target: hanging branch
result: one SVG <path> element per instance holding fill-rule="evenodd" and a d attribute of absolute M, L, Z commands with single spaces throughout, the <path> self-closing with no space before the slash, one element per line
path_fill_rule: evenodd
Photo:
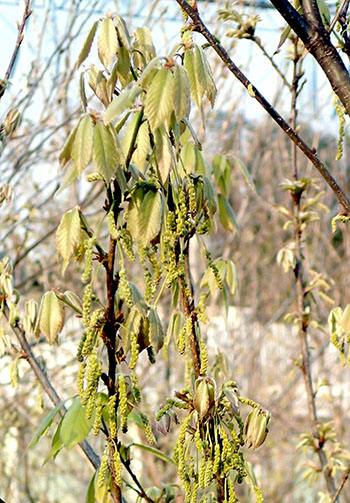
<path fill-rule="evenodd" d="M 16 322 L 11 328 L 17 339 L 25 356 L 25 358 L 29 364 L 45 392 L 56 407 L 62 401 L 49 379 L 36 358 L 29 344 L 24 331 L 18 323 Z M 90 445 L 87 440 L 83 440 L 78 444 L 94 468 L 97 469 L 99 465 L 99 458 Z M 9 320 L 9 308 L 5 302 L 3 308 L 3 313 L 8 322 Z M 62 416 L 66 413 L 66 409 L 63 405 L 59 411 Z"/>
<path fill-rule="evenodd" d="M 247 78 L 235 64 L 229 56 L 227 52 L 213 35 L 208 30 L 201 19 L 197 10 L 193 9 L 185 0 L 175 0 L 179 5 L 188 15 L 192 20 L 193 24 L 192 29 L 202 34 L 229 70 L 248 90 L 251 97 L 256 99 L 258 102 L 278 125 L 289 137 L 304 154 L 310 160 L 333 191 L 338 199 L 339 203 L 343 206 L 346 212 L 350 213 L 350 201 L 327 168 L 319 159 L 314 149 L 311 149 L 306 143 L 263 96 L 251 83 Z M 349 101 L 350 99 L 350 90 L 349 92 Z"/>

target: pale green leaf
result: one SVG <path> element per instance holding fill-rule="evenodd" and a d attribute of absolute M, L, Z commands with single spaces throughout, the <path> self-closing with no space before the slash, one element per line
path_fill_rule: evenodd
<path fill-rule="evenodd" d="M 157 128 L 154 134 L 155 142 L 155 151 L 160 177 L 163 184 L 166 182 L 174 160 L 172 146 L 168 135 L 164 126 L 160 126 L 162 127 Z"/>
<path fill-rule="evenodd" d="M 195 45 L 193 49 L 194 57 L 194 69 L 196 77 L 198 80 L 197 86 L 204 92 L 210 102 L 213 107 L 217 91 L 215 85 L 210 67 L 204 52 L 202 48 L 196 45 Z"/>
<path fill-rule="evenodd" d="M 76 133 L 79 125 L 79 121 L 74 127 L 70 133 L 59 155 L 59 161 L 62 168 L 71 160 L 72 152 L 72 147 L 75 140 Z"/>
<path fill-rule="evenodd" d="M 132 236 L 133 240 L 137 240 L 139 237 L 139 212 L 140 208 L 144 195 L 144 191 L 142 187 L 137 187 L 133 192 L 128 207 L 126 215 L 127 228 Z"/>
<path fill-rule="evenodd" d="M 63 401 L 62 401 L 53 409 L 50 412 L 45 418 L 34 435 L 28 446 L 30 448 L 34 447 L 38 442 L 41 437 L 46 433 L 48 429 L 51 425 L 57 413 L 63 406 L 66 400 L 65 400 Z"/>
<path fill-rule="evenodd" d="M 76 133 L 72 147 L 71 156 L 73 160 L 79 175 L 81 175 L 86 166 L 88 165 L 91 159 L 92 149 L 92 120 L 90 116 L 84 116 L 80 121 Z"/>
<path fill-rule="evenodd" d="M 145 171 L 145 165 L 147 157 L 150 151 L 150 137 L 148 125 L 146 121 L 141 124 L 138 130 L 136 141 L 136 148 L 133 153 L 131 160 L 132 163 L 136 165 L 139 170 L 144 173 Z M 156 140 L 156 142 L 156 148 L 158 145 Z"/>
<path fill-rule="evenodd" d="M 108 124 L 118 117 L 129 108 L 132 106 L 135 100 L 138 95 L 143 90 L 139 87 L 135 86 L 129 89 L 125 89 L 119 96 L 115 97 L 109 105 L 104 114 L 104 124 Z"/>
<path fill-rule="evenodd" d="M 219 216 L 220 221 L 225 230 L 232 232 L 235 228 L 240 229 L 238 224 L 232 208 L 229 202 L 220 194 L 218 194 Z"/>
<path fill-rule="evenodd" d="M 174 68 L 173 98 L 173 107 L 176 119 L 180 122 L 184 117 L 188 117 L 190 112 L 190 87 L 189 80 L 187 72 L 183 66 L 177 64 Z"/>
<path fill-rule="evenodd" d="M 79 80 L 79 93 L 83 111 L 84 113 L 86 112 L 87 104 L 87 99 L 85 91 L 85 72 L 81 72 Z"/>
<path fill-rule="evenodd" d="M 89 32 L 76 62 L 76 68 L 78 69 L 88 56 L 94 39 L 99 21 L 96 21 L 93 25 Z"/>
<path fill-rule="evenodd" d="M 107 80 L 103 73 L 99 70 L 92 64 L 89 71 L 89 85 L 95 94 L 102 103 L 106 107 L 110 104 L 111 100 L 112 93 L 109 89 L 107 84 Z"/>
<path fill-rule="evenodd" d="M 158 235 L 162 222 L 163 204 L 160 192 L 152 190 L 148 190 L 143 199 L 140 207 L 138 216 L 139 238 L 142 244 L 146 246 Z"/>
<path fill-rule="evenodd" d="M 126 47 L 122 46 L 123 47 L 119 47 L 118 52 L 117 66 L 116 66 L 118 74 L 119 79 L 123 87 L 127 86 L 133 78 L 130 69 L 130 56 L 129 52 Z"/>
<path fill-rule="evenodd" d="M 64 309 L 54 292 L 51 291 L 44 294 L 42 298 L 37 320 L 37 324 L 35 330 L 36 334 L 41 333 L 45 336 L 50 344 L 56 342 L 57 338 L 63 327 L 65 318 Z"/>
<path fill-rule="evenodd" d="M 133 443 L 129 445 L 132 447 L 137 447 L 157 457 L 162 460 L 172 464 L 175 464 L 174 460 L 157 449 L 154 448 L 147 445 L 137 443 Z"/>
<path fill-rule="evenodd" d="M 196 73 L 195 65 L 194 60 L 194 55 L 192 50 L 189 49 L 185 51 L 184 60 L 184 66 L 187 71 L 189 79 L 191 94 L 199 109 L 201 107 L 202 99 L 204 94 L 204 90 L 200 83 L 200 82 Z"/>
<path fill-rule="evenodd" d="M 62 272 L 63 275 L 67 264 L 75 249 L 80 240 L 81 232 L 81 228 L 79 211 L 77 207 L 65 213 L 62 217 L 59 225 L 56 232 L 56 240 L 57 250 L 58 254 L 62 257 L 64 262 L 64 266 Z"/>
<path fill-rule="evenodd" d="M 145 101 L 145 115 L 147 116 L 150 126 L 153 131 L 161 125 L 167 125 L 170 120 L 173 107 L 173 99 L 172 95 L 173 89 L 173 76 L 171 72 L 168 68 L 164 67 L 158 71 L 154 77 L 147 91 L 147 95 Z"/>
<path fill-rule="evenodd" d="M 103 125 L 105 124 L 98 122 L 96 122 L 94 129 L 93 158 L 95 164 L 98 170 L 108 184 L 115 173 L 119 159 L 116 139 L 114 131 L 112 127 Z"/>
<path fill-rule="evenodd" d="M 342 328 L 345 332 L 350 332 L 350 304 L 345 307 L 340 323 L 340 324 Z"/>
<path fill-rule="evenodd" d="M 164 341 L 164 332 L 162 324 L 158 314 L 156 310 L 151 307 L 148 314 L 149 326 L 149 330 L 148 334 L 150 343 L 155 351 L 158 352 L 163 345 Z"/>
<path fill-rule="evenodd" d="M 136 49 L 133 53 L 133 58 L 135 67 L 139 69 L 144 69 L 147 64 L 155 57 L 155 49 L 153 44 L 150 30 L 146 26 L 135 29 L 134 34 L 134 41 L 133 48 Z"/>
<path fill-rule="evenodd" d="M 227 260 L 226 265 L 226 282 L 232 295 L 234 294 L 238 287 L 238 277 L 236 268 L 234 264 L 231 260 Z"/>
<path fill-rule="evenodd" d="M 238 166 L 245 178 L 247 183 L 252 191 L 256 193 L 257 192 L 256 189 L 254 182 L 248 170 L 241 160 L 234 156 L 233 157 L 235 162 L 237 166 Z"/>
<path fill-rule="evenodd" d="M 75 166 L 73 165 L 70 169 L 66 171 L 60 183 L 59 189 L 55 192 L 55 196 L 59 195 L 62 192 L 67 188 L 75 181 L 78 176 L 78 172 Z"/>
<path fill-rule="evenodd" d="M 71 405 L 63 418 L 60 430 L 60 439 L 66 448 L 70 449 L 85 438 L 88 434 L 91 428 L 93 421 L 93 417 L 89 420 L 86 419 L 86 412 L 81 403 L 80 397 L 74 399 Z"/>
<path fill-rule="evenodd" d="M 102 20 L 101 27 L 98 42 L 98 55 L 101 62 L 107 68 L 117 54 L 118 46 L 118 41 L 116 28 L 112 19 L 110 18 L 105 18 Z"/>
<path fill-rule="evenodd" d="M 130 42 L 131 38 L 125 21 L 121 16 L 117 15 L 114 17 L 114 21 L 118 31 L 118 34 L 123 46 L 129 51 L 131 50 L 131 46 Z"/>
<path fill-rule="evenodd" d="M 60 431 L 63 419 L 63 417 L 60 422 L 52 439 L 51 445 L 51 449 L 45 458 L 45 459 L 42 466 L 44 466 L 52 457 L 55 458 L 64 445 L 60 439 Z"/>

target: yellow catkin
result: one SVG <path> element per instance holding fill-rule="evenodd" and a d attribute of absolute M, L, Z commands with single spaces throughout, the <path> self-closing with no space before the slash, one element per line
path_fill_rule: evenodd
<path fill-rule="evenodd" d="M 199 488 L 198 483 L 194 483 L 192 490 L 192 493 L 190 503 L 195 503 L 197 502 L 198 486 Z"/>
<path fill-rule="evenodd" d="M 101 420 L 102 422 L 103 406 L 102 395 L 98 394 L 96 402 L 96 409 L 93 427 L 93 433 L 94 435 L 98 435 L 100 430 Z"/>
<path fill-rule="evenodd" d="M 152 445 L 155 444 L 155 438 L 152 431 L 149 421 L 148 417 L 145 414 L 141 413 L 140 414 L 141 418 L 148 443 Z"/>
<path fill-rule="evenodd" d="M 120 487 L 122 483 L 122 479 L 121 475 L 122 471 L 122 464 L 119 452 L 116 447 L 113 454 L 113 459 L 115 474 L 115 480 L 116 484 Z"/>
<path fill-rule="evenodd" d="M 260 487 L 254 486 L 254 490 L 256 495 L 256 503 L 263 503 L 264 499 L 262 494 L 259 488 Z"/>
<path fill-rule="evenodd" d="M 111 396 L 110 395 L 108 402 L 108 414 L 109 422 L 110 434 L 111 438 L 115 438 L 117 434 L 116 414 L 115 407 L 117 395 L 115 394 Z"/>
<path fill-rule="evenodd" d="M 132 384 L 132 392 L 137 403 L 141 401 L 141 393 L 137 377 L 135 373 L 133 372 L 130 373 Z"/>
<path fill-rule="evenodd" d="M 206 456 L 203 456 L 200 464 L 198 476 L 199 487 L 202 489 L 205 487 L 205 479 L 206 467 L 207 463 L 205 457 Z"/>
<path fill-rule="evenodd" d="M 214 456 L 213 471 L 214 474 L 217 474 L 219 470 L 219 466 L 221 457 L 220 446 L 221 445 L 217 444 L 215 446 Z"/>
<path fill-rule="evenodd" d="M 228 481 L 229 497 L 229 502 L 227 503 L 234 503 L 237 501 L 236 494 L 234 489 L 234 485 L 232 480 L 229 477 Z"/>
<path fill-rule="evenodd" d="M 86 366 L 86 363 L 81 363 L 81 366 L 80 364 L 77 377 L 77 381 L 78 393 L 80 397 L 83 397 L 84 393 L 84 378 Z"/>
<path fill-rule="evenodd" d="M 114 213 L 113 209 L 111 209 L 108 214 L 107 217 L 108 228 L 110 236 L 115 240 L 119 238 L 119 234 L 116 225 L 115 220 Z"/>
<path fill-rule="evenodd" d="M 200 355 L 201 361 L 200 374 L 202 375 L 206 374 L 207 370 L 208 362 L 208 356 L 206 346 L 203 340 L 201 340 L 200 343 Z"/>
<path fill-rule="evenodd" d="M 84 326 L 87 327 L 89 326 L 92 297 L 92 289 L 91 284 L 87 284 L 84 290 L 83 301 L 83 313 L 82 317 Z"/>
<path fill-rule="evenodd" d="M 130 332 L 129 336 L 130 338 L 130 358 L 129 367 L 132 371 L 134 369 L 137 363 L 138 358 L 139 354 L 139 346 L 137 336 L 138 335 L 134 332 Z"/>
<path fill-rule="evenodd" d="M 210 458 L 207 463 L 205 473 L 204 482 L 204 486 L 206 487 L 210 486 L 211 483 L 213 479 L 213 462 L 211 458 Z"/>
<path fill-rule="evenodd" d="M 81 279 L 83 283 L 87 283 L 91 278 L 92 272 L 93 266 L 92 268 L 93 254 L 93 247 L 95 240 L 94 238 L 90 238 L 88 239 L 87 239 L 84 245 L 85 249 L 85 265 L 83 273 Z"/>
<path fill-rule="evenodd" d="M 100 466 L 97 479 L 97 487 L 101 487 L 104 485 L 105 481 L 106 474 L 108 469 L 108 451 L 105 450 L 102 456 L 101 457 Z"/>
<path fill-rule="evenodd" d="M 128 427 L 127 424 L 128 411 L 127 402 L 127 396 L 126 385 L 124 375 L 120 374 L 118 380 L 119 403 L 120 412 L 121 424 L 122 431 L 125 433 L 126 432 Z"/>

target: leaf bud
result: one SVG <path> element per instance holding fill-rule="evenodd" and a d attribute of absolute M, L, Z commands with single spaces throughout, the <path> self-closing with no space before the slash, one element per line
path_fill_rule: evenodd
<path fill-rule="evenodd" d="M 196 382 L 196 389 L 193 402 L 195 408 L 199 415 L 200 419 L 202 419 L 208 414 L 210 410 L 213 406 L 215 402 L 215 389 L 213 380 L 206 378 L 198 378 Z"/>
<path fill-rule="evenodd" d="M 246 419 L 243 432 L 245 440 L 246 446 L 249 448 L 257 449 L 265 441 L 268 431 L 267 426 L 271 416 L 269 412 L 262 410 L 259 408 L 254 408 L 249 414 Z"/>

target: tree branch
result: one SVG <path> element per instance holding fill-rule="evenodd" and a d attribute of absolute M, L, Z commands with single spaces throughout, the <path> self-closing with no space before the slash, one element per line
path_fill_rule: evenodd
<path fill-rule="evenodd" d="M 301 0 L 303 12 L 303 16 L 300 15 L 288 0 L 270 0 L 274 6 L 305 45 L 306 49 L 311 53 L 323 70 L 330 83 L 333 90 L 338 96 L 348 115 L 350 115 L 350 83 L 349 74 L 338 52 L 331 42 L 330 36 L 323 23 L 315 0 Z"/>
<path fill-rule="evenodd" d="M 25 357 L 41 385 L 44 390 L 54 405 L 58 405 L 62 401 L 55 389 L 48 378 L 45 372 L 40 365 L 34 354 L 23 330 L 17 321 L 15 325 L 10 325 L 25 355 Z M 97 469 L 100 463 L 99 458 L 90 445 L 85 439 L 78 444 L 94 468 Z M 3 313 L 8 322 L 9 320 L 9 308 L 5 302 L 3 308 Z M 63 406 L 60 410 L 60 413 L 63 417 L 67 409 Z"/>
<path fill-rule="evenodd" d="M 311 149 L 306 143 L 284 119 L 254 86 L 234 63 L 227 52 L 213 35 L 208 30 L 201 19 L 197 11 L 192 8 L 185 0 L 175 0 L 193 21 L 193 30 L 197 31 L 203 35 L 211 46 L 219 56 L 225 65 L 230 71 L 250 92 L 251 96 L 255 98 L 258 102 L 278 125 L 289 137 L 312 163 L 316 168 L 335 194 L 339 202 L 349 214 L 350 212 L 350 201 L 324 164 L 319 159 L 314 149 Z M 350 91 L 349 93 L 349 102 L 350 100 Z"/>

